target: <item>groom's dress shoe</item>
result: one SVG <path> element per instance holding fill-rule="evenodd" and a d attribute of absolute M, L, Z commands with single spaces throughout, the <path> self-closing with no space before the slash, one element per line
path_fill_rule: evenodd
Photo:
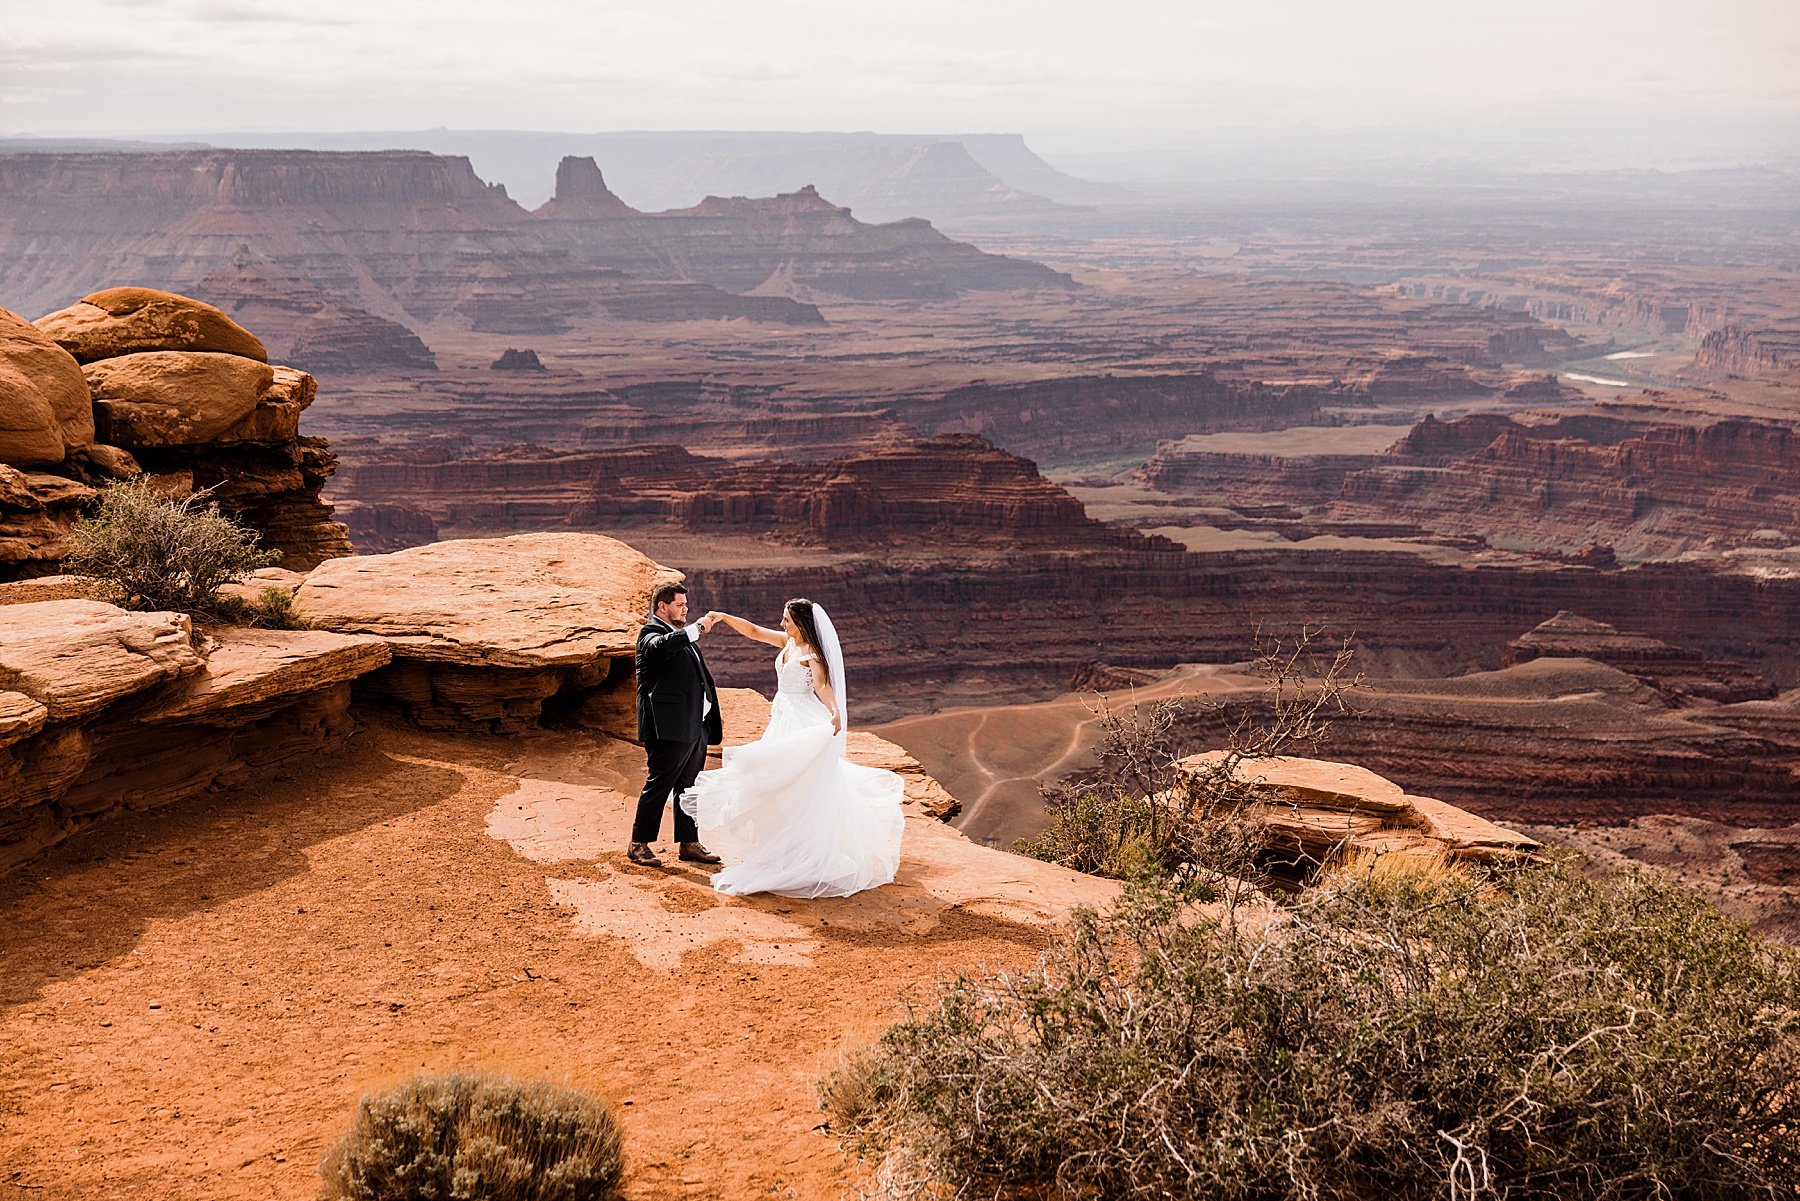
<path fill-rule="evenodd" d="M 720 857 L 710 852 L 701 844 L 697 842 L 690 842 L 680 844 L 679 858 L 683 861 L 705 864 L 718 864 L 722 862 Z"/>
<path fill-rule="evenodd" d="M 648 844 L 633 842 L 629 845 L 626 857 L 630 863 L 648 867 L 663 867 L 662 862 Z"/>

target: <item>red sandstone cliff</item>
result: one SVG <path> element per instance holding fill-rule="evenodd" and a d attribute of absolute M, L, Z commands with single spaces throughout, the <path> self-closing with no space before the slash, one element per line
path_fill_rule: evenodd
<path fill-rule="evenodd" d="M 1716 378 L 1734 375 L 1756 377 L 1791 377 L 1800 370 L 1800 327 L 1791 320 L 1783 325 L 1751 329 L 1730 325 L 1705 335 L 1695 355 L 1691 374 L 1701 378 Z"/>
<path fill-rule="evenodd" d="M 758 292 L 865 300 L 942 299 L 968 291 L 1074 286 L 1069 276 L 1034 263 L 985 253 L 945 236 L 920 219 L 873 225 L 857 220 L 847 208 L 828 202 L 812 186 L 766 199 L 708 197 L 693 207 L 646 216 L 628 207 L 607 189 L 592 159 L 565 158 L 557 174 L 557 195 L 534 213 L 582 261 L 649 277 L 694 279 L 737 293 Z"/>
<path fill-rule="evenodd" d="M 270 269 L 303 279 L 339 305 L 338 326 L 362 313 L 406 327 L 445 321 L 494 332 L 558 331 L 593 316 L 645 321 L 742 317 L 791 324 L 820 322 L 817 310 L 782 293 L 798 289 L 861 297 L 936 297 L 978 288 L 1069 287 L 1069 278 L 1034 264 L 985 254 L 914 222 L 870 227 L 814 197 L 735 202 L 665 215 L 637 215 L 608 191 L 591 161 L 570 160 L 558 175 L 565 193 L 534 216 L 476 177 L 466 159 L 415 152 L 240 151 L 0 155 L 0 293 L 27 310 L 45 310 L 104 283 L 126 280 L 198 291 L 203 280 L 234 299 L 241 292 L 272 302 L 280 293 L 255 282 Z M 318 341 L 317 331 L 302 328 L 317 305 L 271 331 L 281 339 Z M 280 317 L 279 304 L 261 315 Z"/>

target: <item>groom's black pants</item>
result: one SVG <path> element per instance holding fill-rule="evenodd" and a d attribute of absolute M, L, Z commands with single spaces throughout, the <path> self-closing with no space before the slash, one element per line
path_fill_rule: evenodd
<path fill-rule="evenodd" d="M 632 841 L 646 843 L 656 842 L 660 831 L 664 806 L 672 797 L 676 799 L 674 822 L 675 839 L 679 842 L 698 842 L 696 821 L 679 807 L 680 792 L 692 786 L 705 763 L 707 744 L 703 741 L 693 743 L 656 739 L 646 741 L 648 776 L 639 800 L 631 836 Z"/>

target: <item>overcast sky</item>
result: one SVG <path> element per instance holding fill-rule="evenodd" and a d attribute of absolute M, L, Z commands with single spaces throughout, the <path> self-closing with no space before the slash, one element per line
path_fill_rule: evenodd
<path fill-rule="evenodd" d="M 0 0 L 0 133 L 74 134 L 199 133 L 222 130 L 394 130 L 437 126 L 582 131 L 624 129 L 867 129 L 890 132 L 1373 124 L 1556 116 L 1800 114 L 1800 0 L 1231 0 L 917 0 L 876 4 L 832 0 L 312 0 L 304 5 L 243 0 Z"/>

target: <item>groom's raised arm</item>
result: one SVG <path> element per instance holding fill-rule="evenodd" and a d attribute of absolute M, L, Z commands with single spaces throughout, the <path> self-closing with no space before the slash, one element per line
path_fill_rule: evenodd
<path fill-rule="evenodd" d="M 656 662 L 682 652 L 697 636 L 700 631 L 697 623 L 689 626 L 667 631 L 646 628 L 639 636 L 638 644 L 641 657 L 645 662 Z"/>

